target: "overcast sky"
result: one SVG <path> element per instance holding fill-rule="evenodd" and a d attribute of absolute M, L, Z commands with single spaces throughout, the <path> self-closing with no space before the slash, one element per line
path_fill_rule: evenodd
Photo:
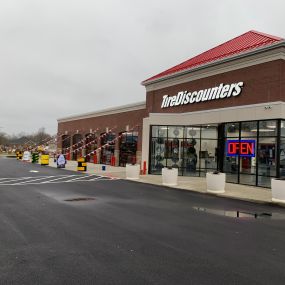
<path fill-rule="evenodd" d="M 57 118 L 143 101 L 145 97 L 145 88 L 139 83 L 149 77 L 252 29 L 278 36 L 285 37 L 285 0 L 279 0 L 207 0 L 203 1 L 183 0 L 99 0 L 1 0 L 0 5 L 0 90 L 1 94 L 0 113 L 0 131 L 10 134 L 22 132 L 31 133 L 36 131 L 41 127 L 45 127 L 47 132 L 54 134 L 57 130 Z"/>

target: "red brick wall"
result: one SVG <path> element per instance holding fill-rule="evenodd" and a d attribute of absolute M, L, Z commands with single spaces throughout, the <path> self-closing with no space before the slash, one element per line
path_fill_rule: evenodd
<path fill-rule="evenodd" d="M 281 101 L 285 101 L 285 62 L 284 59 L 281 65 L 280 80 L 280 99 Z"/>
<path fill-rule="evenodd" d="M 206 110 L 211 109 L 222 108 L 230 106 L 237 106 L 277 101 L 285 101 L 285 64 L 283 60 L 277 60 L 271 62 L 258 65 L 205 78 L 153 91 L 147 92 L 147 111 L 155 113 L 165 113 L 163 112 L 178 113 Z M 173 96 L 182 91 L 197 91 L 217 86 L 221 83 L 227 84 L 239 82 L 244 81 L 243 91 L 239 96 L 222 99 L 208 101 L 180 106 L 177 106 L 161 109 L 162 97 L 165 95 Z"/>
<path fill-rule="evenodd" d="M 126 126 L 129 125 L 130 131 L 132 128 L 139 133 L 138 149 L 136 150 L 141 151 L 142 143 L 142 126 L 143 118 L 146 117 L 146 111 L 145 109 L 139 110 L 121 113 L 103 116 L 85 119 L 77 120 L 66 122 L 62 122 L 58 124 L 58 134 L 65 134 L 66 130 L 71 137 L 72 136 L 78 132 L 80 134 L 84 136 L 89 133 L 90 129 L 94 131 L 99 128 L 96 133 L 98 135 L 105 132 L 107 127 L 111 130 L 118 135 L 120 132 L 124 132 L 126 130 Z M 60 140 L 58 146 L 62 146 Z"/>

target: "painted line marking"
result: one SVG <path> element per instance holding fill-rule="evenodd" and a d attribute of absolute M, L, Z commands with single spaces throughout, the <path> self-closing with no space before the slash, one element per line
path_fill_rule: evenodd
<path fill-rule="evenodd" d="M 75 178 L 64 182 L 71 182 L 76 180 L 80 181 L 80 179 L 87 178 L 94 176 L 96 176 L 96 174 L 92 174 L 92 175 L 85 176 L 77 178 Z M 88 180 L 81 180 L 84 181 L 90 181 Z"/>
<path fill-rule="evenodd" d="M 55 176 L 45 176 L 47 177 L 43 177 L 27 181 L 25 181 L 13 184 L 11 185 L 16 185 L 28 183 L 37 181 L 50 178 L 57 177 Z"/>
<path fill-rule="evenodd" d="M 0 185 L 3 183 L 6 183 L 18 181 L 25 180 L 33 178 L 36 178 L 34 177 L 24 177 L 20 178 L 6 178 L 6 181 L 2 182 L 1 180 Z"/>
<path fill-rule="evenodd" d="M 77 176 L 78 175 L 67 175 L 54 179 L 42 182 L 40 182 L 41 184 L 48 183 L 52 183 L 53 181 L 57 181 L 61 179 L 65 179 L 65 178 Z"/>
<path fill-rule="evenodd" d="M 103 176 L 99 176 L 90 180 L 91 181 L 99 180 L 100 179 L 105 177 Z"/>
<path fill-rule="evenodd" d="M 105 181 L 115 180 L 119 180 L 120 178 L 105 176 L 98 176 L 97 174 L 87 175 L 81 176 L 83 175 L 73 174 L 75 175 L 71 175 L 49 176 L 27 177 L 18 178 L 6 181 L 2 181 L 0 182 L 0 186 L 16 186 L 33 185 L 37 185 L 61 183 L 83 182 Z M 10 178 L 1 178 L 4 179 L 12 179 Z M 39 180 L 43 180 L 46 179 L 45 181 L 41 181 Z M 74 177 L 73 178 L 74 179 L 70 179 L 69 178 Z M 67 178 L 69 180 L 63 180 Z M 76 175 L 78 177 L 74 178 Z M 96 176 L 95 178 L 93 177 Z"/>

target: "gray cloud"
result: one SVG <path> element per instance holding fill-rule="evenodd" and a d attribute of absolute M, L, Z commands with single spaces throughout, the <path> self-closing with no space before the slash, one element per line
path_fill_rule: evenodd
<path fill-rule="evenodd" d="M 285 36 L 283 11 L 285 6 L 282 1 L 264 1 L 250 0 L 235 1 L 223 0 L 218 1 L 154 0 L 137 1 L 133 0 L 107 0 L 103 1 L 93 0 L 10 0 L 0 2 L 0 90 L 1 94 L 0 115 L 0 126 L 5 133 L 32 132 L 43 126 L 51 133 L 56 133 L 57 118 L 145 100 L 145 90 L 139 83 L 149 77 L 236 36 L 252 29 L 279 36 Z"/>

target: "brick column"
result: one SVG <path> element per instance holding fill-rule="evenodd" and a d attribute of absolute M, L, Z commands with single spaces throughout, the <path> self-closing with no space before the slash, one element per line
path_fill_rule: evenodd
<path fill-rule="evenodd" d="M 119 144 L 119 135 L 117 132 L 116 137 L 117 139 L 115 141 L 115 149 L 114 153 L 115 159 L 115 166 L 119 166 L 119 151 L 120 153 Z"/>

